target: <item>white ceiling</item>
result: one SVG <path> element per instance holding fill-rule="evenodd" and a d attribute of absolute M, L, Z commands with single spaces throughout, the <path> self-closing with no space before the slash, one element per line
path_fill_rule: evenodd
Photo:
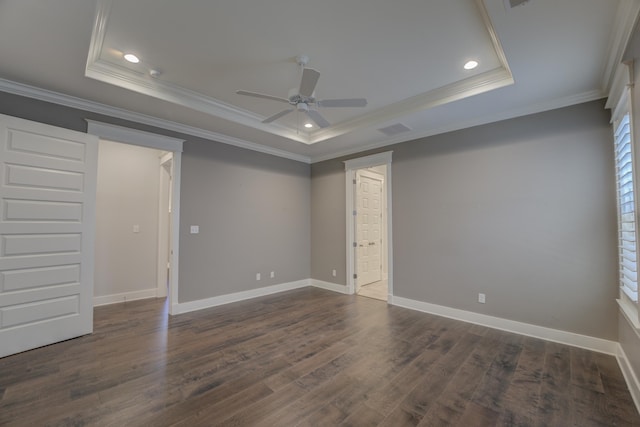
<path fill-rule="evenodd" d="M 55 0 L 0 0 L 0 90 L 31 96 L 164 127 L 305 161 L 314 161 L 465 127 L 601 98 L 608 92 L 611 76 L 640 8 L 640 0 L 530 0 L 525 6 L 509 9 L 503 0 L 333 0 L 187 0 L 179 2 L 167 0 Z M 310 120 L 302 113 L 294 113 L 267 125 L 260 121 L 288 106 L 277 102 L 236 95 L 240 89 L 286 98 L 289 89 L 298 86 L 301 75 L 294 58 L 301 53 L 310 56 L 309 67 L 321 72 L 315 95 L 319 99 L 367 97 L 366 108 L 320 108 L 331 127 L 307 131 L 302 124 Z M 376 129 L 400 122 L 412 130 L 390 137 Z M 137 65 L 126 63 L 121 55 L 131 51 L 143 60 Z M 461 66 L 470 58 L 479 61 L 479 67 L 469 72 Z M 162 72 L 157 79 L 148 75 L 151 68 Z"/>

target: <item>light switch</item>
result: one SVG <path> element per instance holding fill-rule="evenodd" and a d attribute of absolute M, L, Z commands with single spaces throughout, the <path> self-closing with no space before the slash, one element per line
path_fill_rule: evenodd
<path fill-rule="evenodd" d="M 198 234 L 199 232 L 199 226 L 195 225 L 191 225 L 193 226 L 190 226 L 190 234 Z"/>
<path fill-rule="evenodd" d="M 138 225 L 133 225 L 133 232 L 135 233 L 139 233 L 140 231 L 140 226 Z"/>

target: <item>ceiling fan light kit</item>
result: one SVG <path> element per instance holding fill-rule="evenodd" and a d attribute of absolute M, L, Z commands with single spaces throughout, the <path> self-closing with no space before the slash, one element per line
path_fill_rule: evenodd
<path fill-rule="evenodd" d="M 299 88 L 293 88 L 289 90 L 288 98 L 283 98 L 255 92 L 240 90 L 236 94 L 287 103 L 295 107 L 284 110 L 264 119 L 261 123 L 270 123 L 296 110 L 307 114 L 314 123 L 320 128 L 325 128 L 331 125 L 317 110 L 318 107 L 325 108 L 361 108 L 367 106 L 367 99 L 361 98 L 317 100 L 314 96 L 315 89 L 319 79 L 320 74 L 316 69 L 306 68 L 309 58 L 307 55 L 298 55 L 295 60 L 301 69 L 302 73 Z"/>

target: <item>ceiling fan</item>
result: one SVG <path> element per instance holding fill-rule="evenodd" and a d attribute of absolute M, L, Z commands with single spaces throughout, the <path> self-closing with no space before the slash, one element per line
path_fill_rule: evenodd
<path fill-rule="evenodd" d="M 286 109 L 263 120 L 262 123 L 270 123 L 296 110 L 305 113 L 321 128 L 325 128 L 331 125 L 317 110 L 318 107 L 326 108 L 345 107 L 364 107 L 368 104 L 366 98 L 333 99 L 319 100 L 314 97 L 314 93 L 320 74 L 317 70 L 305 67 L 310 59 L 305 55 L 300 55 L 295 59 L 302 72 L 301 82 L 299 88 L 294 88 L 289 91 L 288 98 L 285 98 L 247 91 L 242 90 L 236 91 L 237 94 L 276 101 L 289 104 L 291 108 Z"/>

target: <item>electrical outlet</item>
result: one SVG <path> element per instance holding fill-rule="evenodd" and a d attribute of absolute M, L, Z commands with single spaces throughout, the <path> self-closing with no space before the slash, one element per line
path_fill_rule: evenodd
<path fill-rule="evenodd" d="M 335 277 L 336 277 L 337 273 L 335 269 L 333 269 L 332 272 L 332 276 Z"/>
<path fill-rule="evenodd" d="M 478 302 L 484 304 L 486 301 L 486 295 L 483 293 L 479 293 L 478 296 Z"/>
<path fill-rule="evenodd" d="M 261 279 L 261 275 L 262 274 L 258 273 L 256 275 L 256 281 L 260 281 Z"/>
<path fill-rule="evenodd" d="M 272 271 L 270 273 L 270 278 L 275 278 L 275 273 L 276 272 Z"/>
<path fill-rule="evenodd" d="M 195 225 L 191 225 L 190 228 L 190 234 L 199 234 L 199 226 Z"/>

